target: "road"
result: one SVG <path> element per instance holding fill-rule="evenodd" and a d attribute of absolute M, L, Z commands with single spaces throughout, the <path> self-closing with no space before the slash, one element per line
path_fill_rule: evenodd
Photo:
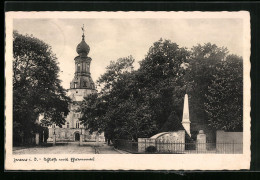
<path fill-rule="evenodd" d="M 79 142 L 70 142 L 68 143 L 58 143 L 54 146 L 50 143 L 44 146 L 26 147 L 14 147 L 13 152 L 13 154 L 17 155 L 30 154 L 120 154 L 118 151 L 114 150 L 113 146 L 109 146 L 106 144 L 99 142 L 101 143 L 91 142 L 85 142 L 80 147 Z"/>

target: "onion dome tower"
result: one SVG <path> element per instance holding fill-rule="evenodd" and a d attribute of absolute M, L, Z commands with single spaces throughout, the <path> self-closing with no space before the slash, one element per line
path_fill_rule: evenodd
<path fill-rule="evenodd" d="M 89 94 L 94 93 L 96 92 L 95 85 L 91 77 L 90 70 L 90 64 L 92 59 L 88 56 L 90 49 L 89 45 L 85 42 L 84 28 L 84 24 L 82 28 L 83 33 L 81 42 L 77 45 L 76 50 L 77 54 L 79 55 L 74 58 L 75 64 L 75 70 L 74 77 L 70 84 L 70 86 L 69 93 L 73 101 L 82 101 L 84 97 L 85 97 Z"/>

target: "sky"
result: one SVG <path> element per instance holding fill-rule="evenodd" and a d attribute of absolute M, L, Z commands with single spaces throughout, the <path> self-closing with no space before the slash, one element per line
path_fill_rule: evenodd
<path fill-rule="evenodd" d="M 198 44 L 210 43 L 215 44 L 220 47 L 227 47 L 230 53 L 242 56 L 243 48 L 243 23 L 242 19 L 165 19 L 154 18 L 148 19 L 53 19 L 49 18 L 47 19 L 14 19 L 13 24 L 14 30 L 16 30 L 21 34 L 29 34 L 42 40 L 51 46 L 54 53 L 58 59 L 60 70 L 59 76 L 62 81 L 62 86 L 68 90 L 70 82 L 73 78 L 75 69 L 74 58 L 78 55 L 76 51 L 76 47 L 80 42 L 82 38 L 82 32 L 81 28 L 84 23 L 85 30 L 85 41 L 90 47 L 90 52 L 88 56 L 92 58 L 90 69 L 91 75 L 95 82 L 105 71 L 111 60 L 115 61 L 119 58 L 126 57 L 130 55 L 134 57 L 135 61 L 134 65 L 137 70 L 139 63 L 145 56 L 152 45 L 161 38 L 170 40 L 176 43 L 181 47 L 186 47 L 189 49 Z"/>

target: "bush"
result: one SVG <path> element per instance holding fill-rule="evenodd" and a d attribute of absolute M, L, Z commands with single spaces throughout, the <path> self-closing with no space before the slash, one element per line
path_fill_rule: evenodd
<path fill-rule="evenodd" d="M 150 146 L 146 148 L 146 152 L 153 153 L 157 151 L 156 147 L 154 146 Z"/>

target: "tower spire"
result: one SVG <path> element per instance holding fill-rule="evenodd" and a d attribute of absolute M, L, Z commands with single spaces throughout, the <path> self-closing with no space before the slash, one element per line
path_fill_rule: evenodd
<path fill-rule="evenodd" d="M 83 33 L 82 38 L 83 41 L 85 37 L 84 33 L 85 29 L 84 28 L 84 23 L 83 26 L 81 28 Z"/>

